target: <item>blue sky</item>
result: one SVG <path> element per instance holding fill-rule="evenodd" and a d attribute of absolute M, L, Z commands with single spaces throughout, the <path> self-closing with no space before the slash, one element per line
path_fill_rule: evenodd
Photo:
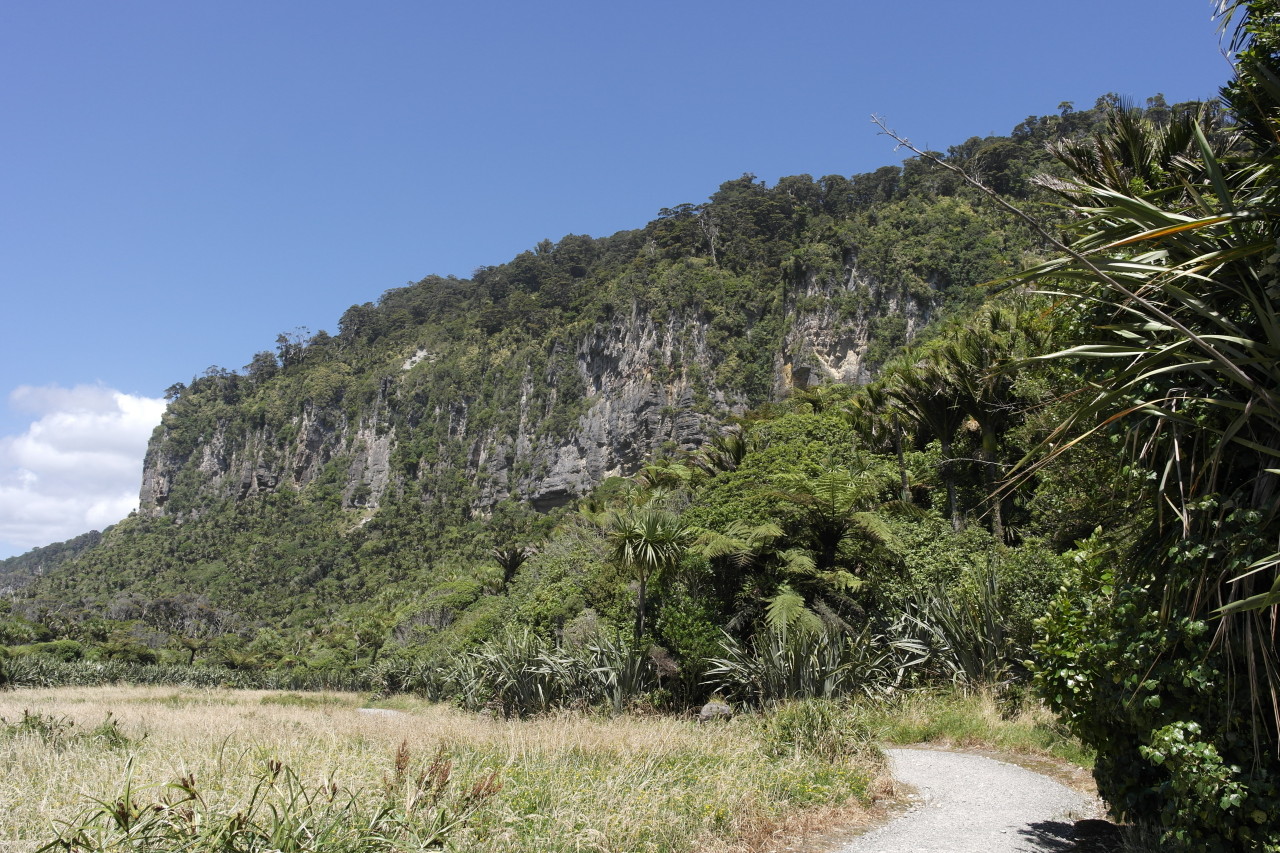
<path fill-rule="evenodd" d="M 854 174 L 902 159 L 868 121 L 874 112 L 917 143 L 941 149 L 975 135 L 1006 133 L 1025 116 L 1053 112 L 1062 100 L 1086 106 L 1108 91 L 1141 99 L 1160 91 L 1172 102 L 1212 97 L 1231 71 L 1220 50 L 1208 0 L 1078 0 L 1069 4 L 1014 2 L 654 2 L 253 2 L 192 3 L 65 0 L 0 4 L 0 324 L 0 557 L 102 525 L 136 493 L 147 424 L 164 389 L 215 364 L 236 369 L 295 326 L 333 331 L 344 308 L 431 273 L 462 275 L 568 233 L 603 235 L 643 225 L 662 207 L 704 200 L 720 183 L 750 172 L 771 182 L 787 174 Z M 125 470 L 102 492 L 103 470 Z"/>

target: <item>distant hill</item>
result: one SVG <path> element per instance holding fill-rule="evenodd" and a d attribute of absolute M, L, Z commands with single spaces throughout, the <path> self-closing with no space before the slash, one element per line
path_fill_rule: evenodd
<path fill-rule="evenodd" d="M 32 549 L 23 554 L 0 560 L 0 596 L 10 595 L 33 580 L 46 574 L 63 563 L 76 557 L 101 541 L 102 534 L 95 530 L 58 543 Z"/>

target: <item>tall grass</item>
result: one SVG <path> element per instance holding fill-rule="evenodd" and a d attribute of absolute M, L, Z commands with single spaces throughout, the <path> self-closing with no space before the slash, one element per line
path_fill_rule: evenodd
<path fill-rule="evenodd" d="M 926 743 L 950 747 L 991 749 L 1008 754 L 1062 759 L 1084 769 L 1093 768 L 1093 755 L 1072 736 L 1054 713 L 1039 702 L 999 695 L 993 690 L 965 690 L 953 688 L 904 692 L 886 701 L 867 705 L 865 724 L 883 742 L 906 745 Z"/>
<path fill-rule="evenodd" d="M 189 687 L 288 690 L 325 690 L 354 691 L 371 689 L 374 674 L 368 672 L 341 670 L 237 670 L 221 667 L 171 664 L 147 664 L 119 661 L 64 661 L 52 656 L 33 654 L 0 660 L 0 688 L 123 685 L 164 685 Z"/>
<path fill-rule="evenodd" d="M 379 849 L 352 827 L 370 828 L 412 850 L 412 834 L 394 835 L 402 821 L 428 827 L 434 819 L 421 805 L 459 815 L 457 800 L 481 785 L 490 794 L 441 840 L 445 849 L 505 853 L 532 851 L 763 851 L 778 834 L 807 823 L 857 821 L 881 768 L 873 750 L 805 746 L 839 739 L 817 724 L 771 732 L 763 718 L 746 715 L 722 725 L 701 726 L 687 718 L 552 713 L 525 720 L 510 720 L 397 696 L 398 715 L 363 714 L 356 695 L 310 694 L 286 701 L 268 692 L 147 687 L 23 689 L 0 693 L 0 717 L 13 723 L 29 715 L 68 722 L 72 735 L 56 746 L 34 730 L 0 735 L 0 850 L 33 851 L 61 836 L 66 850 L 83 834 L 90 842 L 122 840 L 116 816 L 149 832 L 204 833 L 211 838 L 242 814 L 243 850 Z M 108 713 L 129 742 L 123 747 L 73 735 L 99 726 Z M 437 761 L 450 762 L 450 786 L 434 806 L 423 791 Z M 275 847 L 281 825 L 295 841 Z M 152 849 L 181 849 L 171 838 Z M 805 730 L 800 749 L 785 745 Z M 121 812 L 116 806 L 123 798 L 134 805 Z M 157 828 L 162 817 L 176 828 Z"/>
<path fill-rule="evenodd" d="M 59 830 L 56 837 L 40 848 L 40 852 L 101 853 L 120 850 L 157 851 L 299 853 L 335 853 L 422 850 L 443 845 L 449 837 L 464 827 L 500 788 L 494 771 L 459 789 L 452 789 L 452 764 L 442 748 L 424 768 L 411 773 L 408 745 L 402 743 L 378 793 L 342 788 L 335 782 L 306 783 L 293 769 L 271 758 L 264 761 L 246 800 L 225 806 L 208 795 L 214 788 L 201 786 L 192 774 L 164 786 L 162 795 L 135 785 L 131 765 L 115 798 L 99 800 Z"/>

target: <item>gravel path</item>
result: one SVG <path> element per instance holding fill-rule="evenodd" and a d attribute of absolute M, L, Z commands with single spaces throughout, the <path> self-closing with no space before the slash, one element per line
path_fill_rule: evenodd
<path fill-rule="evenodd" d="M 919 749 L 887 749 L 895 779 L 918 790 L 908 813 L 842 847 L 837 853 L 1034 853 L 1096 850 L 1101 848 L 1075 842 L 1075 820 L 1096 818 L 1095 804 L 1083 795 L 1043 775 L 1010 764 L 970 754 Z"/>

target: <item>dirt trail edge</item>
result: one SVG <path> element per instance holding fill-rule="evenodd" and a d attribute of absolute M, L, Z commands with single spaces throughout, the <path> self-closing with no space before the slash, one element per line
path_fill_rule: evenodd
<path fill-rule="evenodd" d="M 894 779 L 918 790 L 910 810 L 887 824 L 854 840 L 834 853 L 1032 853 L 1094 850 L 1098 848 L 1075 840 L 1075 821 L 1098 817 L 1095 801 L 1041 774 L 983 756 L 925 749 L 888 749 Z"/>

